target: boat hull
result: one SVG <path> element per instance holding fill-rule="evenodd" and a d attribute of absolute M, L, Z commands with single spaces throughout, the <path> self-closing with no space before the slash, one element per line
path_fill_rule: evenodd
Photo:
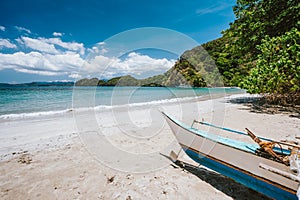
<path fill-rule="evenodd" d="M 277 162 L 261 157 L 255 155 L 253 149 L 246 150 L 247 146 L 244 149 L 238 148 L 243 145 L 234 145 L 230 146 L 228 142 L 220 142 L 218 137 L 212 138 L 205 137 L 210 134 L 188 127 L 167 115 L 163 113 L 167 121 L 178 141 L 188 156 L 192 158 L 195 161 L 234 180 L 267 196 L 277 199 L 297 199 L 296 192 L 298 188 L 298 184 L 297 182 L 282 176 L 263 169 L 259 167 L 260 164 L 264 164 L 285 171 L 289 171 L 289 167 Z"/>

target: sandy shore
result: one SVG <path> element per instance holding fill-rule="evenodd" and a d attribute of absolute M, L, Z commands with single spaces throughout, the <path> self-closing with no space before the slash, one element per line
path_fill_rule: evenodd
<path fill-rule="evenodd" d="M 57 116 L 32 118 L 13 120 L 1 120 L 0 125 L 0 181 L 0 199 L 129 199 L 254 199 L 260 199 L 265 197 L 219 174 L 199 166 L 181 152 L 180 160 L 186 164 L 180 167 L 172 163 L 167 157 L 172 149 L 178 153 L 180 149 L 171 131 L 160 114 L 159 110 L 166 112 L 190 125 L 193 119 L 199 119 L 241 131 L 246 127 L 259 135 L 277 139 L 291 138 L 295 135 L 300 135 L 300 119 L 281 114 L 273 115 L 250 112 L 248 107 L 241 104 L 229 103 L 224 97 L 212 100 L 200 101 L 178 102 L 167 104 L 130 107 L 121 107 L 111 110 L 93 110 L 82 112 L 72 112 Z M 207 127 L 199 127 L 199 128 L 222 135 L 226 134 Z M 231 136 L 235 138 L 252 142 L 247 138 L 240 136 Z"/>

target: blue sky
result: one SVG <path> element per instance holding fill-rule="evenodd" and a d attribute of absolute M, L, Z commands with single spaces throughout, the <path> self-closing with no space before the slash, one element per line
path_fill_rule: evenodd
<path fill-rule="evenodd" d="M 97 52 L 102 55 L 96 57 L 99 63 L 113 60 L 117 64 L 105 76 L 110 77 L 127 74 L 142 78 L 146 76 L 162 73 L 173 65 L 178 55 L 158 50 L 139 50 L 127 53 L 127 57 L 122 58 L 107 58 L 105 54 L 109 48 L 100 47 L 109 38 L 124 31 L 144 27 L 158 27 L 170 29 L 184 34 L 201 44 L 217 38 L 221 36 L 220 32 L 229 27 L 229 23 L 234 21 L 234 15 L 232 9 L 236 0 L 216 0 L 180 1 L 162 0 L 158 1 L 124 0 L 50 0 L 29 0 L 25 1 L 13 0 L 5 0 L 1 2 L 0 23 L 0 82 L 18 83 L 23 82 L 61 80 L 73 80 L 82 76 L 78 73 L 83 71 L 83 66 L 89 54 L 95 50 L 95 45 L 99 43 Z M 143 65 L 144 72 L 137 70 L 138 64 Z"/>

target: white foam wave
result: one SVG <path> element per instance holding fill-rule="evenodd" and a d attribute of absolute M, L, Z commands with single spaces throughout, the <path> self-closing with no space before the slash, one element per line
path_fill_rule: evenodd
<path fill-rule="evenodd" d="M 0 115 L 0 120 L 19 119 L 30 118 L 34 118 L 48 116 L 61 115 L 72 112 L 82 112 L 92 110 L 107 110 L 116 108 L 129 107 L 138 107 L 145 106 L 160 105 L 174 103 L 186 102 L 188 101 L 197 100 L 201 98 L 201 96 L 196 96 L 198 97 L 192 97 L 174 98 L 170 99 L 158 100 L 148 102 L 144 102 L 127 104 L 110 106 L 108 105 L 101 105 L 93 107 L 89 107 L 73 108 L 63 110 L 51 111 L 46 111 L 29 113 L 9 114 Z"/>
<path fill-rule="evenodd" d="M 8 114 L 0 115 L 0 119 L 15 119 L 30 118 L 34 118 L 44 116 L 48 116 L 64 114 L 72 111 L 72 109 L 65 109 L 67 110 L 50 111 L 35 112 L 31 113 L 26 113 L 12 114 Z"/>

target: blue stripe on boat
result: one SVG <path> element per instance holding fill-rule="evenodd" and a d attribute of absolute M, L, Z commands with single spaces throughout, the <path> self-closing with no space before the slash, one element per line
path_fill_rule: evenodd
<path fill-rule="evenodd" d="M 215 142 L 221 143 L 228 146 L 241 150 L 248 152 L 255 153 L 256 150 L 260 148 L 258 144 L 252 144 L 235 140 L 227 138 L 213 134 L 209 134 L 205 132 L 191 127 L 184 124 L 177 120 L 166 115 L 170 119 L 185 129 L 190 131 L 202 137 L 206 138 Z"/>
<path fill-rule="evenodd" d="M 186 125 L 175 119 L 170 117 L 171 116 L 165 115 L 167 116 L 173 121 L 183 128 L 192 132 L 198 135 L 216 142 L 224 144 L 228 146 L 249 152 L 254 153 L 255 153 L 257 149 L 260 149 L 260 146 L 257 144 L 252 144 L 235 140 L 212 134 L 208 134 L 205 132 L 191 127 Z M 284 149 L 283 148 L 281 152 L 281 149 L 277 147 L 276 146 L 273 150 L 277 153 L 282 153 L 286 155 L 290 155 L 290 150 Z"/>
<path fill-rule="evenodd" d="M 206 155 L 202 155 L 198 152 L 195 150 L 185 147 L 183 147 L 185 151 L 192 159 L 201 164 L 228 177 L 229 177 L 244 185 L 268 196 L 279 200 L 298 199 L 296 195 L 293 191 L 286 191 L 289 190 L 288 188 L 284 189 L 279 188 L 279 187 L 265 181 L 260 178 L 259 179 L 250 174 L 248 174 L 237 168 L 235 168 L 229 164 L 227 164 L 223 162 L 213 158 Z"/>

